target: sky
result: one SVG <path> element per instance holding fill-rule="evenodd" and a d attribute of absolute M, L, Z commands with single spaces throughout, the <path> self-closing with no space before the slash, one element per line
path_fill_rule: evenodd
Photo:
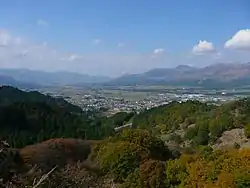
<path fill-rule="evenodd" d="M 250 0 L 244 0 L 119 0 L 11 0 L 0 0 L 0 68 L 24 68 L 49 71 L 68 71 L 94 75 L 102 75 L 114 77 L 130 73 L 140 73 L 155 68 L 161 68 L 174 67 L 180 65 L 187 65 L 202 67 L 217 63 L 245 63 L 250 61 Z"/>

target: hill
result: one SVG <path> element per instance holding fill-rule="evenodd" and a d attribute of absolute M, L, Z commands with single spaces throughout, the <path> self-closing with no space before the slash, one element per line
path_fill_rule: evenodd
<path fill-rule="evenodd" d="M 63 99 L 61 98 L 54 98 L 50 96 L 46 95 L 44 95 L 36 91 L 32 91 L 28 92 L 20 90 L 16 88 L 9 86 L 1 86 L 0 89 L 0 105 L 7 105 L 12 104 L 18 102 L 31 103 L 33 102 L 38 103 L 43 103 L 47 104 L 51 106 L 55 106 L 63 109 L 66 111 L 77 113 L 81 113 L 82 111 L 80 107 L 74 105 L 69 103 Z"/>
<path fill-rule="evenodd" d="M 0 106 L 0 140 L 6 140 L 13 147 L 19 148 L 25 146 L 29 144 L 33 144 L 39 142 L 52 138 L 68 138 L 91 139 L 102 139 L 106 137 L 114 134 L 114 127 L 116 127 L 116 121 L 113 120 L 113 117 L 99 117 L 94 114 L 75 114 L 60 108 L 57 106 L 51 106 L 44 103 L 34 102 L 27 103 L 23 102 L 18 102 L 4 106 Z"/>
<path fill-rule="evenodd" d="M 4 87 L 4 96 L 16 96 L 16 98 L 8 98 L 0 102 L 0 140 L 6 140 L 14 148 L 8 148 L 7 142 L 0 142 L 0 177 L 4 180 L 0 182 L 0 186 L 7 187 L 11 184 L 12 187 L 33 187 L 41 177 L 43 181 L 39 183 L 41 187 L 53 187 L 106 188 L 110 187 L 121 188 L 136 188 L 195 187 L 199 188 L 206 187 L 230 187 L 234 188 L 250 186 L 250 151 L 249 147 L 250 135 L 250 97 L 217 106 L 197 101 L 175 102 L 145 111 L 139 114 L 118 113 L 110 117 L 99 117 L 94 114 L 72 113 L 69 108 L 63 107 L 52 99 L 41 102 L 38 96 L 25 99 L 30 92 L 25 92 L 9 87 Z M 133 116 L 133 129 L 127 129 L 117 133 L 114 132 L 114 127 L 130 120 Z"/>
<path fill-rule="evenodd" d="M 219 188 L 223 187 L 228 188 L 249 187 L 250 183 L 250 177 L 249 173 L 250 163 L 250 149 L 214 150 L 208 147 L 200 147 L 193 153 L 180 153 L 169 150 L 160 139 L 154 136 L 149 132 L 145 130 L 127 130 L 119 134 L 96 144 L 88 141 L 69 139 L 58 139 L 50 140 L 34 145 L 23 148 L 19 151 L 12 151 L 0 148 L 5 153 L 0 160 L 1 164 L 8 164 L 9 168 L 4 168 L 4 165 L 1 166 L 1 177 L 4 177 L 4 181 L 0 183 L 4 187 L 9 184 L 15 187 L 28 187 L 36 184 L 41 177 L 43 179 L 39 184 L 40 187 L 60 187 L 67 188 L 72 187 L 87 188 L 106 188 L 110 187 L 117 188 L 155 188 L 176 187 L 199 188 L 208 187 Z M 7 173 L 9 176 L 2 176 Z M 88 157 L 88 163 L 85 162 Z M 79 160 L 83 162 L 75 162 Z"/>
<path fill-rule="evenodd" d="M 22 82 L 18 81 L 13 78 L 9 76 L 4 76 L 0 75 L 0 86 L 3 85 L 9 85 L 11 86 L 20 88 L 25 89 L 31 89 L 38 88 L 41 87 L 37 84 L 30 83 L 30 81 L 28 82 Z"/>
<path fill-rule="evenodd" d="M 44 86 L 63 85 L 87 84 L 92 83 L 99 83 L 104 82 L 109 80 L 109 78 L 108 77 L 100 76 L 89 76 L 89 75 L 70 72 L 49 72 L 33 70 L 23 69 L 0 69 L 0 75 L 10 77 L 20 82 L 29 83 L 32 79 L 32 83 L 35 84 Z"/>
<path fill-rule="evenodd" d="M 81 161 L 81 162 L 86 161 L 91 153 L 92 147 L 99 142 L 94 140 L 85 140 L 69 138 L 62 139 L 50 139 L 43 142 L 32 145 L 25 146 L 25 147 L 20 149 L 19 151 L 23 161 L 26 164 L 33 166 L 37 165 L 44 170 L 46 169 L 49 170 L 53 168 L 53 167 L 57 165 L 62 167 L 67 165 L 69 163 Z"/>
<path fill-rule="evenodd" d="M 147 72 L 141 74 L 125 75 L 112 80 L 105 85 L 120 85 L 158 85 L 187 86 L 193 87 L 216 88 L 228 88 L 244 86 L 248 85 L 250 78 L 250 63 L 246 63 L 244 64 L 216 64 L 202 68 L 197 68 L 184 65 L 178 66 L 175 68 L 153 69 Z"/>
<path fill-rule="evenodd" d="M 25 92 L 9 86 L 0 87 L 0 140 L 6 140 L 14 147 L 20 147 L 39 142 L 52 138 L 68 138 L 91 139 L 101 139 L 114 134 L 114 127 L 118 126 L 129 120 L 134 115 L 131 113 L 119 113 L 109 117 L 99 117 L 99 115 L 94 112 L 84 112 L 78 107 L 69 103 L 62 99 L 59 99 L 44 95 L 38 92 Z"/>
<path fill-rule="evenodd" d="M 133 125 L 137 127 L 149 130 L 153 132 L 157 135 L 162 135 L 162 138 L 166 141 L 185 148 L 189 142 L 188 146 L 207 145 L 212 146 L 218 142 L 225 131 L 229 131 L 235 129 L 242 129 L 246 136 L 249 137 L 249 127 L 250 121 L 249 117 L 250 111 L 250 98 L 247 98 L 217 106 L 196 101 L 188 101 L 184 103 L 173 102 L 167 105 L 148 110 L 134 117 Z M 243 141 L 247 143 L 247 140 Z"/>

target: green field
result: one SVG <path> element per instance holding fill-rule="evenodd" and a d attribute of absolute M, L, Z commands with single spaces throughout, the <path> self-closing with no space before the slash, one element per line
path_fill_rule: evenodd
<path fill-rule="evenodd" d="M 135 92 L 131 91 L 117 90 L 103 90 L 105 96 L 113 98 L 124 98 L 126 100 L 136 101 L 145 99 L 149 94 L 150 93 L 144 92 Z"/>

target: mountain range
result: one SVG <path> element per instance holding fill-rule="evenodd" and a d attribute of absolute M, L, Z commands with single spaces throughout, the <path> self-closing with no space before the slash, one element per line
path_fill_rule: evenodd
<path fill-rule="evenodd" d="M 143 85 L 157 85 L 182 86 L 194 87 L 215 88 L 240 87 L 250 85 L 250 62 L 248 63 L 232 63 L 228 64 L 224 63 L 216 64 L 201 68 L 194 67 L 186 65 L 180 65 L 174 68 L 156 68 L 140 74 L 127 74 L 113 79 L 103 76 L 92 76 L 83 74 L 68 72 L 50 72 L 38 71 L 23 69 L 0 69 L 0 85 L 9 85 L 21 88 L 36 88 L 46 86 L 70 85 L 75 86 L 95 85 L 102 86 L 120 86 Z"/>
<path fill-rule="evenodd" d="M 35 70 L 21 69 L 0 69 L 0 84 L 3 85 L 21 86 L 21 88 L 26 87 L 30 88 L 31 87 L 47 86 L 62 85 L 68 85 L 89 84 L 96 83 L 105 82 L 110 80 L 110 78 L 103 76 L 92 76 L 84 74 L 75 73 L 69 72 L 48 72 Z"/>
<path fill-rule="evenodd" d="M 219 63 L 221 64 L 214 64 L 206 67 L 200 68 L 193 67 L 186 65 L 180 65 L 174 68 L 161 68 L 153 69 L 141 74 L 130 74 L 121 76 L 104 84 L 106 85 L 111 86 L 140 85 L 161 85 L 184 86 L 202 87 L 209 88 L 221 88 L 230 87 L 245 86 L 250 84 L 250 63 L 238 64 L 234 63 L 228 64 Z"/>

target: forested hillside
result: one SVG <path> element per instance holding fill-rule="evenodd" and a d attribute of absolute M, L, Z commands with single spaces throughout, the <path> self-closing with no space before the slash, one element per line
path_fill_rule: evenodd
<path fill-rule="evenodd" d="M 147 129 L 153 131 L 157 135 L 171 134 L 175 134 L 175 139 L 178 139 L 178 143 L 187 140 L 192 140 L 192 143 L 198 145 L 203 145 L 212 144 L 221 136 L 224 131 L 230 130 L 236 128 L 245 128 L 245 134 L 248 138 L 250 136 L 249 132 L 250 118 L 250 99 L 247 98 L 236 101 L 227 103 L 220 106 L 217 106 L 196 101 L 188 101 L 184 103 L 173 102 L 170 104 L 149 110 L 144 112 L 140 114 L 134 118 L 134 126 L 140 128 Z M 176 132 L 181 132 L 182 134 L 177 135 Z"/>
<path fill-rule="evenodd" d="M 82 111 L 80 107 L 74 105 L 69 103 L 63 99 L 61 98 L 54 98 L 50 96 L 44 95 L 36 91 L 26 92 L 10 86 L 1 86 L 0 89 L 0 106 L 7 105 L 17 102 L 21 102 L 28 103 L 36 102 L 44 103 L 53 107 L 61 108 L 65 110 L 66 111 L 77 113 L 81 113 Z"/>
<path fill-rule="evenodd" d="M 38 93 L 34 94 L 39 98 L 24 98 L 34 93 L 27 93 L 10 87 L 4 87 L 6 100 L 0 99 L 0 127 L 0 139 L 8 142 L 0 142 L 0 178 L 4 181 L 0 182 L 0 187 L 35 188 L 33 187 L 50 188 L 60 187 L 65 188 L 77 187 L 82 188 L 192 188 L 245 188 L 250 187 L 250 145 L 242 145 L 242 143 L 235 143 L 230 147 L 214 147 L 225 132 L 233 130 L 243 130 L 245 137 L 244 143 L 250 142 L 250 99 L 246 98 L 238 101 L 229 102 L 219 106 L 193 101 L 188 101 L 183 103 L 175 102 L 137 114 L 121 112 L 109 117 L 100 117 L 95 114 L 79 113 L 72 112 L 72 108 L 60 105 L 57 100 L 50 97 L 44 101 L 39 100 L 48 97 Z M 133 129 L 127 129 L 117 133 L 114 132 L 114 128 L 129 121 L 133 121 Z M 16 96 L 13 100 L 10 96 Z"/>
<path fill-rule="evenodd" d="M 70 138 L 93 139 L 101 139 L 114 134 L 113 128 L 120 125 L 125 121 L 129 120 L 132 114 L 124 113 L 119 113 L 108 118 L 106 117 L 99 117 L 93 112 L 86 113 L 82 112 L 80 108 L 69 103 L 62 99 L 59 100 L 36 92 L 24 92 L 15 88 L 9 87 L 0 87 L 0 140 L 6 140 L 13 147 L 21 147 L 43 141 L 52 138 Z"/>
<path fill-rule="evenodd" d="M 38 182 L 38 187 L 45 188 L 53 188 L 58 187 L 69 188 L 73 187 L 86 188 L 108 188 L 112 187 L 117 188 L 191 188 L 195 187 L 200 188 L 246 188 L 250 186 L 250 149 L 240 149 L 214 150 L 208 146 L 198 147 L 192 154 L 184 152 L 180 152 L 172 150 L 165 146 L 163 141 L 148 131 L 139 129 L 135 130 L 126 130 L 110 138 L 105 139 L 95 145 L 81 141 L 62 139 L 49 140 L 40 144 L 21 149 L 20 152 L 4 150 L 8 160 L 2 155 L 0 162 L 7 164 L 8 168 L 1 166 L 1 175 L 5 181 L 2 185 L 7 185 L 11 182 L 12 186 L 17 187 L 31 187 Z M 49 171 L 49 175 L 44 177 L 42 182 L 39 183 L 39 179 Z M 81 163 L 76 161 L 81 159 Z"/>

